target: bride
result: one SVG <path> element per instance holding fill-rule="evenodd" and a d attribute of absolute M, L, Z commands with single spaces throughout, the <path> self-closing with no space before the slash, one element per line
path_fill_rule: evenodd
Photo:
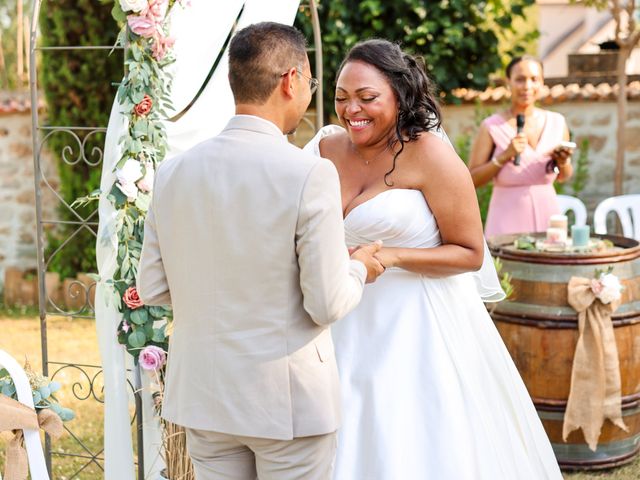
<path fill-rule="evenodd" d="M 467 273 L 480 269 L 486 249 L 474 187 L 468 170 L 447 142 L 440 137 L 440 112 L 422 63 L 386 40 L 368 40 L 353 47 L 339 70 L 334 107 L 343 127 L 327 126 L 305 147 L 333 161 L 340 176 L 347 243 L 352 247 L 381 239 L 385 245 L 377 256 L 387 269 L 377 282 L 366 287 L 360 306 L 332 328 L 342 385 L 343 425 L 340 430 L 334 479 L 339 480 L 437 479 L 442 480 L 533 480 L 562 479 L 553 451 L 525 387 L 477 292 L 488 292 L 482 275 Z M 484 257 L 485 269 L 492 270 L 488 253 Z"/>

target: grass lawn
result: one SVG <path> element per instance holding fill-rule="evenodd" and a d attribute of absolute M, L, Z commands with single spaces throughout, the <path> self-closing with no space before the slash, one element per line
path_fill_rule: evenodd
<path fill-rule="evenodd" d="M 103 439 L 102 427 L 103 421 L 102 405 L 91 396 L 85 400 L 78 400 L 89 395 L 89 385 L 86 378 L 76 368 L 63 368 L 55 377 L 64 387 L 57 397 L 62 405 L 74 409 L 77 417 L 66 425 L 90 450 L 96 453 L 101 450 Z M 50 361 L 95 365 L 100 363 L 94 320 L 70 319 L 61 317 L 48 320 L 49 356 Z M 31 316 L 8 316 L 0 313 L 0 348 L 8 352 L 21 362 L 26 356 L 34 370 L 41 372 L 40 328 L 38 319 Z M 77 475 L 72 475 L 89 460 L 66 456 L 54 456 L 53 460 L 54 480 L 66 480 L 72 478 L 84 480 L 97 480 L 103 477 L 103 471 L 92 462 Z M 640 480 L 640 456 L 631 464 L 611 470 L 583 473 L 565 473 L 565 479 L 572 480 L 605 479 L 612 480 Z M 74 439 L 69 432 L 65 432 L 62 438 L 52 443 L 53 450 L 71 454 L 88 454 Z M 4 453 L 6 449 L 6 440 L 0 436 L 0 471 L 4 470 Z M 93 389 L 98 396 L 101 389 L 101 377 L 97 377 Z M 93 369 L 86 369 L 92 376 L 97 372 Z M 50 373 L 56 370 L 57 366 L 51 366 Z M 71 389 L 76 388 L 75 397 Z"/>

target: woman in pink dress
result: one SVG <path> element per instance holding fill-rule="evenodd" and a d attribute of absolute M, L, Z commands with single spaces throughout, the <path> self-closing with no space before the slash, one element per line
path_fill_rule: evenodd
<path fill-rule="evenodd" d="M 494 186 L 485 226 L 485 237 L 503 234 L 546 231 L 550 215 L 559 213 L 559 208 L 553 184 L 555 180 L 562 182 L 572 175 L 571 157 L 572 149 L 559 144 L 569 139 L 569 132 L 564 118 L 561 114 L 534 107 L 537 96 L 543 84 L 542 64 L 531 56 L 515 57 L 507 66 L 506 73 L 511 92 L 511 104 L 508 110 L 494 114 L 483 121 L 471 151 L 469 167 L 476 188 L 493 180 Z M 518 132 L 517 115 L 524 115 L 524 127 Z M 519 165 L 515 160 L 518 155 Z"/>

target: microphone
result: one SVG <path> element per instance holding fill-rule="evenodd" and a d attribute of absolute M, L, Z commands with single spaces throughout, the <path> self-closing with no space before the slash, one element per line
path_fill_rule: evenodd
<path fill-rule="evenodd" d="M 521 133 L 524 128 L 524 115 L 520 113 L 516 116 L 516 131 L 517 133 Z M 520 153 L 516 154 L 516 158 L 513 159 L 513 164 L 516 165 L 520 165 Z"/>
<path fill-rule="evenodd" d="M 518 114 L 516 117 L 516 130 L 519 135 L 522 131 L 523 131 L 525 123 L 525 118 L 523 114 Z M 520 163 L 520 154 L 518 153 L 515 157 L 514 161 L 514 165 L 518 166 Z"/>

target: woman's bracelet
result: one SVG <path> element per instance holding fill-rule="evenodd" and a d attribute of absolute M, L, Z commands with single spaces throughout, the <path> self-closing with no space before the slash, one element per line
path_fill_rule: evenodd
<path fill-rule="evenodd" d="M 492 163 L 496 166 L 501 169 L 504 165 L 504 163 L 500 163 L 495 156 L 491 159 L 491 163 Z"/>

